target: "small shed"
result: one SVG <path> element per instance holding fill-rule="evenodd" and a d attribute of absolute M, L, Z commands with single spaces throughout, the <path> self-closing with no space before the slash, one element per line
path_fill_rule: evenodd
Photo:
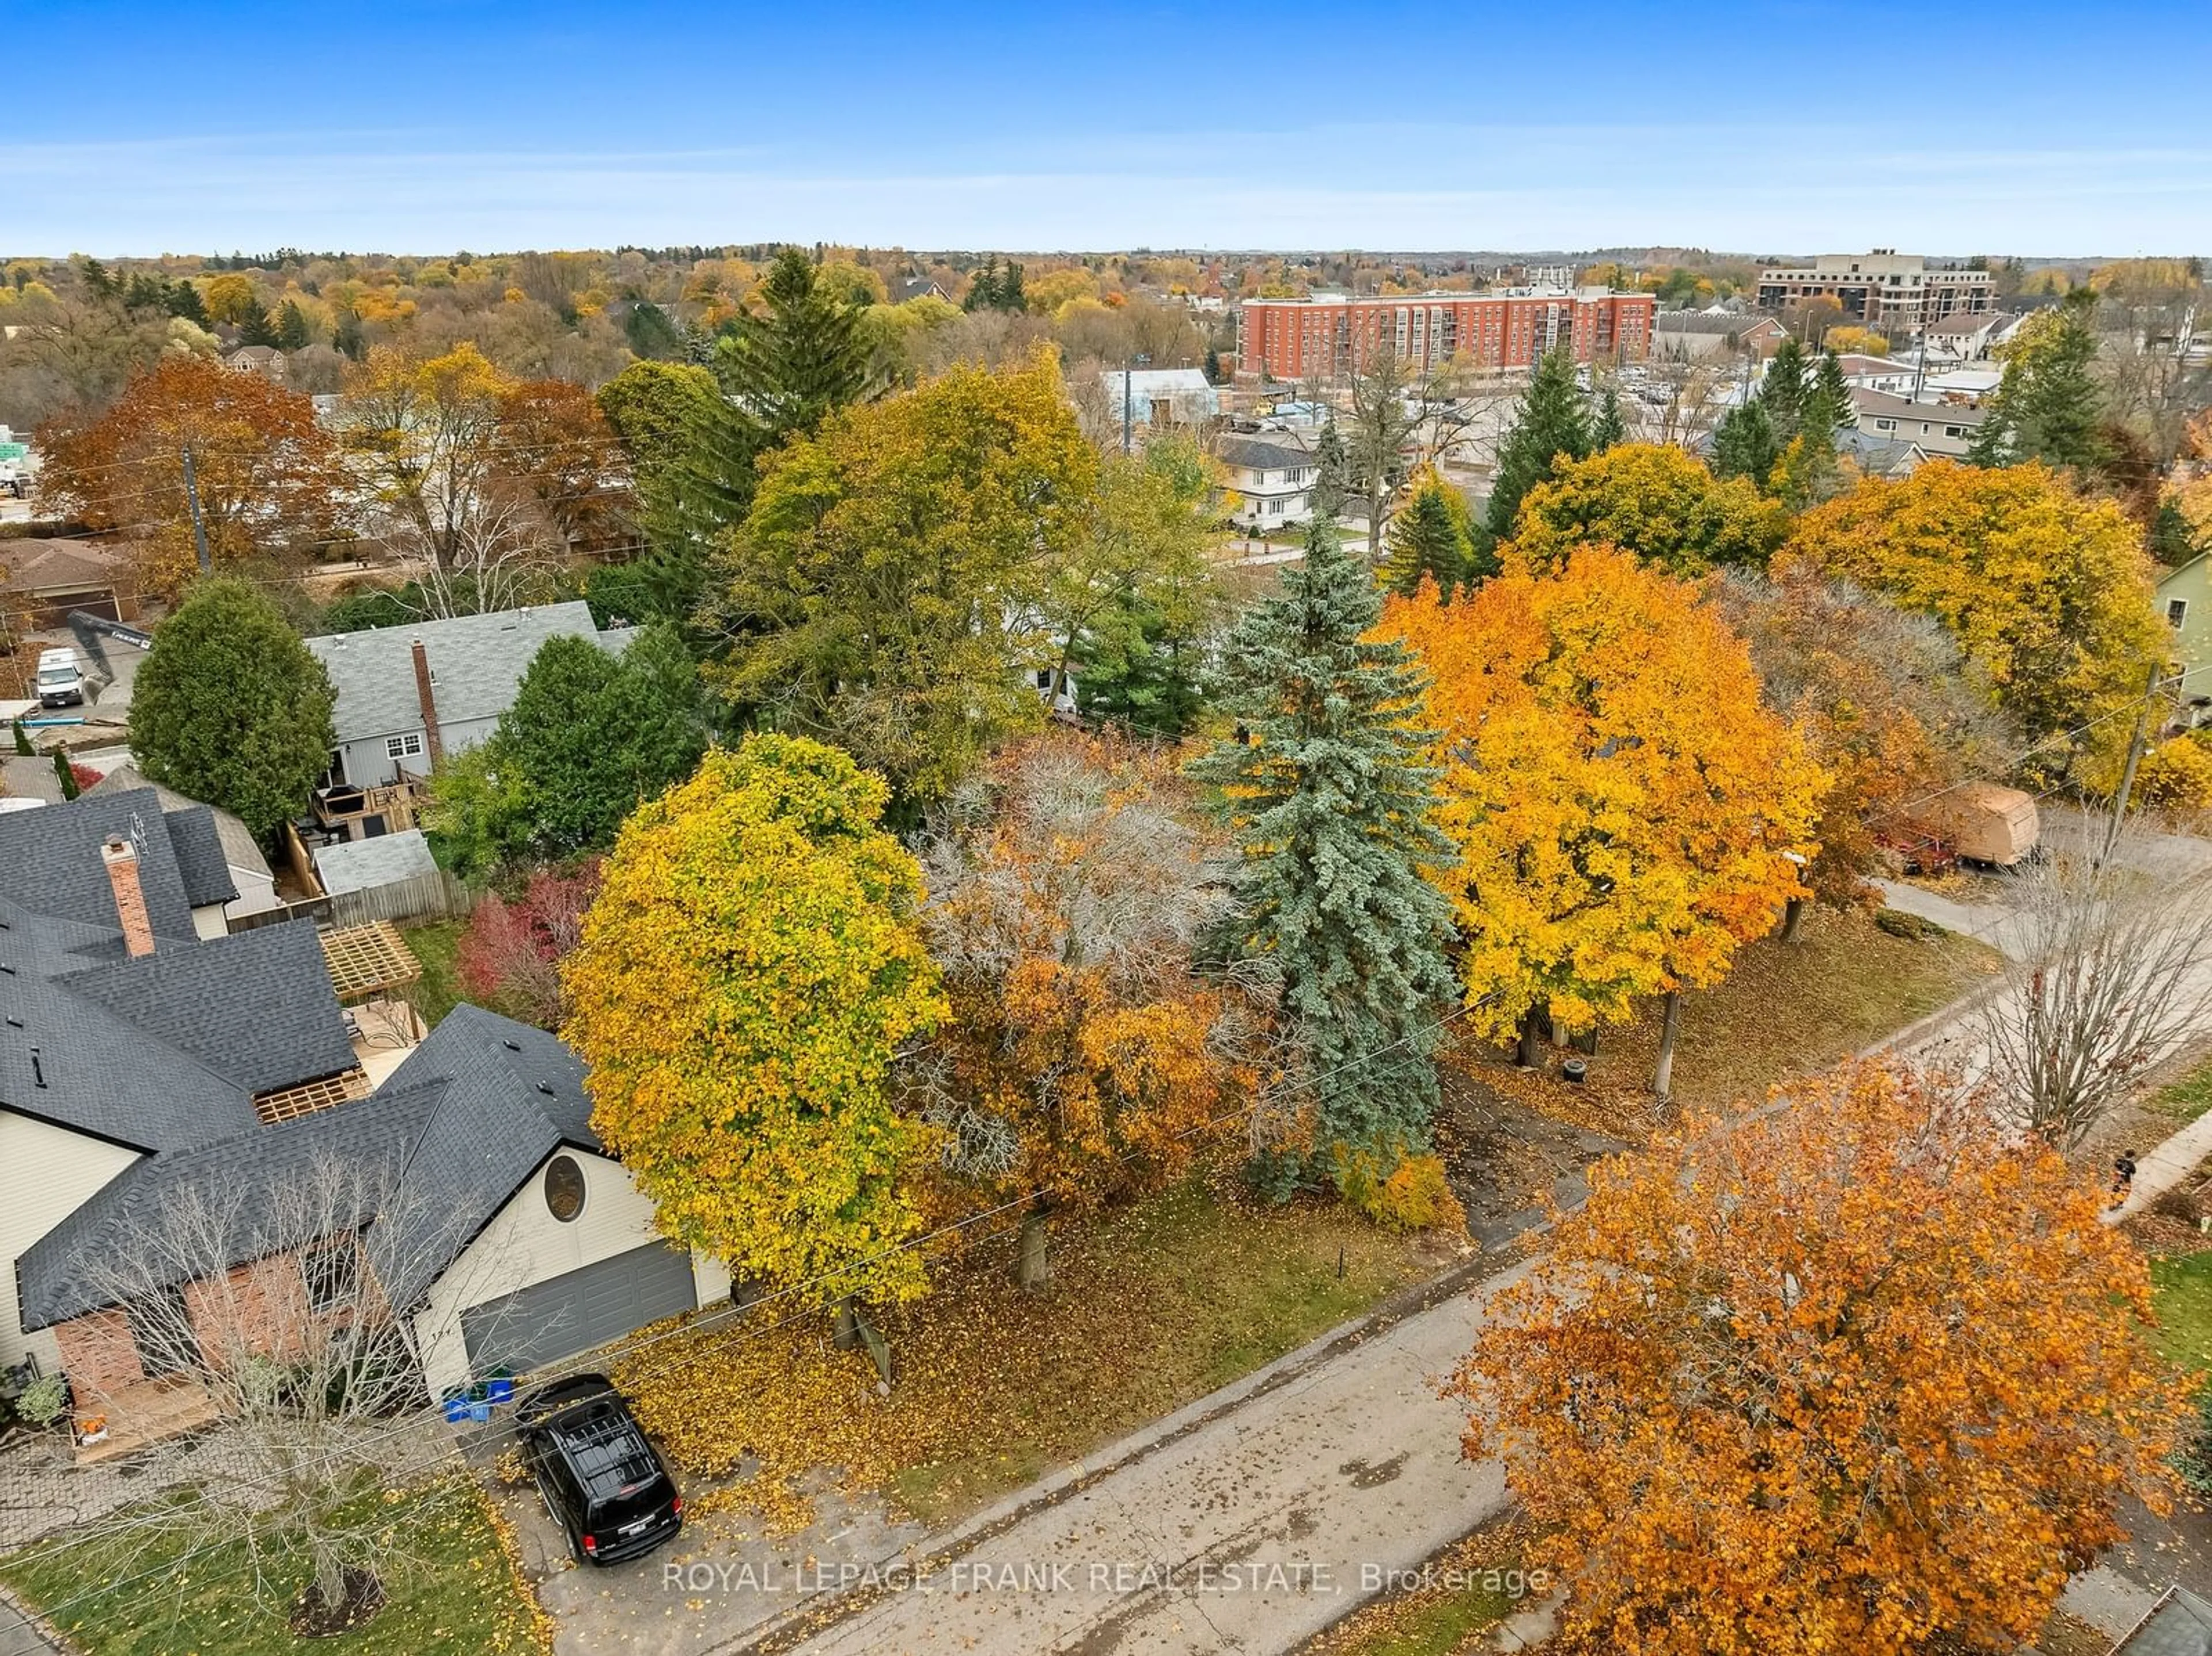
<path fill-rule="evenodd" d="M 2014 866 L 2033 852 L 2039 837 L 2039 818 L 2035 798 L 2021 791 L 1984 781 L 1964 783 L 1911 808 L 1911 826 L 1937 840 L 1960 858 L 2007 868 Z"/>
<path fill-rule="evenodd" d="M 437 865 L 421 829 L 411 828 L 403 832 L 320 846 L 313 852 L 316 875 L 325 893 L 331 896 L 397 884 L 437 872 Z"/>

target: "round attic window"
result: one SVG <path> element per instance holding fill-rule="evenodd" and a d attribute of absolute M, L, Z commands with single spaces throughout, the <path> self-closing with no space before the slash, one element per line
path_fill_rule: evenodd
<path fill-rule="evenodd" d="M 572 1157 L 563 1155 L 556 1156 L 547 1167 L 543 1187 L 548 1210 L 556 1220 L 564 1223 L 574 1221 L 581 1214 L 586 1200 L 586 1184 L 581 1168 Z"/>

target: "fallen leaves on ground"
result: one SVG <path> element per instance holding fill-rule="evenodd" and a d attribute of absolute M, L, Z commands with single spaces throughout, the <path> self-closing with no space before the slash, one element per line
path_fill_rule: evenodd
<path fill-rule="evenodd" d="M 647 1346 L 615 1372 L 641 1422 L 678 1468 L 693 1474 L 743 1478 L 729 1496 L 702 1495 L 711 1506 L 755 1505 L 772 1533 L 792 1533 L 812 1520 L 806 1475 L 830 1468 L 846 1487 L 876 1489 L 925 1520 L 941 1521 L 1101 1447 L 1119 1435 L 1274 1358 L 1441 1265 L 1449 1248 L 1432 1238 L 1393 1236 L 1332 1205 L 1261 1210 L 1190 1184 L 1113 1214 L 1093 1228 L 1053 1235 L 1053 1278 L 1042 1291 L 1024 1291 L 1010 1277 L 1013 1236 L 1004 1231 L 939 1271 L 939 1289 L 922 1303 L 879 1314 L 892 1356 L 894 1384 L 886 1394 L 866 1352 L 836 1350 L 828 1317 L 766 1305 L 727 1326 L 678 1333 Z"/>

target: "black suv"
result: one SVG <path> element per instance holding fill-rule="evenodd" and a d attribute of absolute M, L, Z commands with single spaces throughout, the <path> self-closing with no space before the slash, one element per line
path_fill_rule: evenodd
<path fill-rule="evenodd" d="M 605 1375 L 589 1374 L 567 1377 L 526 1395 L 517 1406 L 523 1453 L 550 1514 L 566 1533 L 572 1555 L 580 1562 L 613 1563 L 645 1555 L 676 1535 L 682 1527 L 682 1499 L 662 1460 Z"/>

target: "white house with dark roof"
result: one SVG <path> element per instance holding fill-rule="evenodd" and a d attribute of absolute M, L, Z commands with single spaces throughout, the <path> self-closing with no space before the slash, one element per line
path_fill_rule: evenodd
<path fill-rule="evenodd" d="M 1231 516 L 1238 525 L 1257 531 L 1306 525 L 1313 518 L 1312 494 L 1319 476 L 1316 457 L 1300 437 L 1286 432 L 1272 432 L 1261 435 L 1228 434 L 1218 440 L 1215 452 L 1227 473 L 1227 484 L 1240 497 Z"/>
<path fill-rule="evenodd" d="M 727 1271 L 657 1238 L 652 1206 L 592 1133 L 580 1062 L 553 1035 L 470 1006 L 455 1010 L 370 1092 L 316 926 L 299 921 L 234 934 L 205 933 L 194 915 L 225 870 L 216 837 L 172 820 L 150 790 L 124 790 L 0 817 L 0 1367 L 33 1360 L 121 1416 L 153 1389 L 172 1397 L 198 1359 L 146 1338 L 126 1307 L 102 1302 L 97 1265 L 180 1197 L 214 1189 L 234 1201 L 242 1217 L 231 1267 L 306 1295 L 301 1257 L 270 1254 L 251 1222 L 289 1175 L 317 1161 L 392 1169 L 435 1229 L 410 1236 L 386 1214 L 363 1215 L 349 1242 L 413 1347 L 433 1392 L 496 1366 L 519 1370 L 550 1363 L 727 1293 Z"/>
<path fill-rule="evenodd" d="M 540 646 L 553 637 L 573 636 L 595 640 L 611 652 L 623 648 L 632 634 L 627 628 L 600 633 L 586 603 L 579 601 L 309 638 L 306 645 L 325 665 L 336 691 L 332 781 L 361 789 L 389 785 L 406 776 L 427 777 L 440 754 L 459 752 L 488 738 Z"/>

